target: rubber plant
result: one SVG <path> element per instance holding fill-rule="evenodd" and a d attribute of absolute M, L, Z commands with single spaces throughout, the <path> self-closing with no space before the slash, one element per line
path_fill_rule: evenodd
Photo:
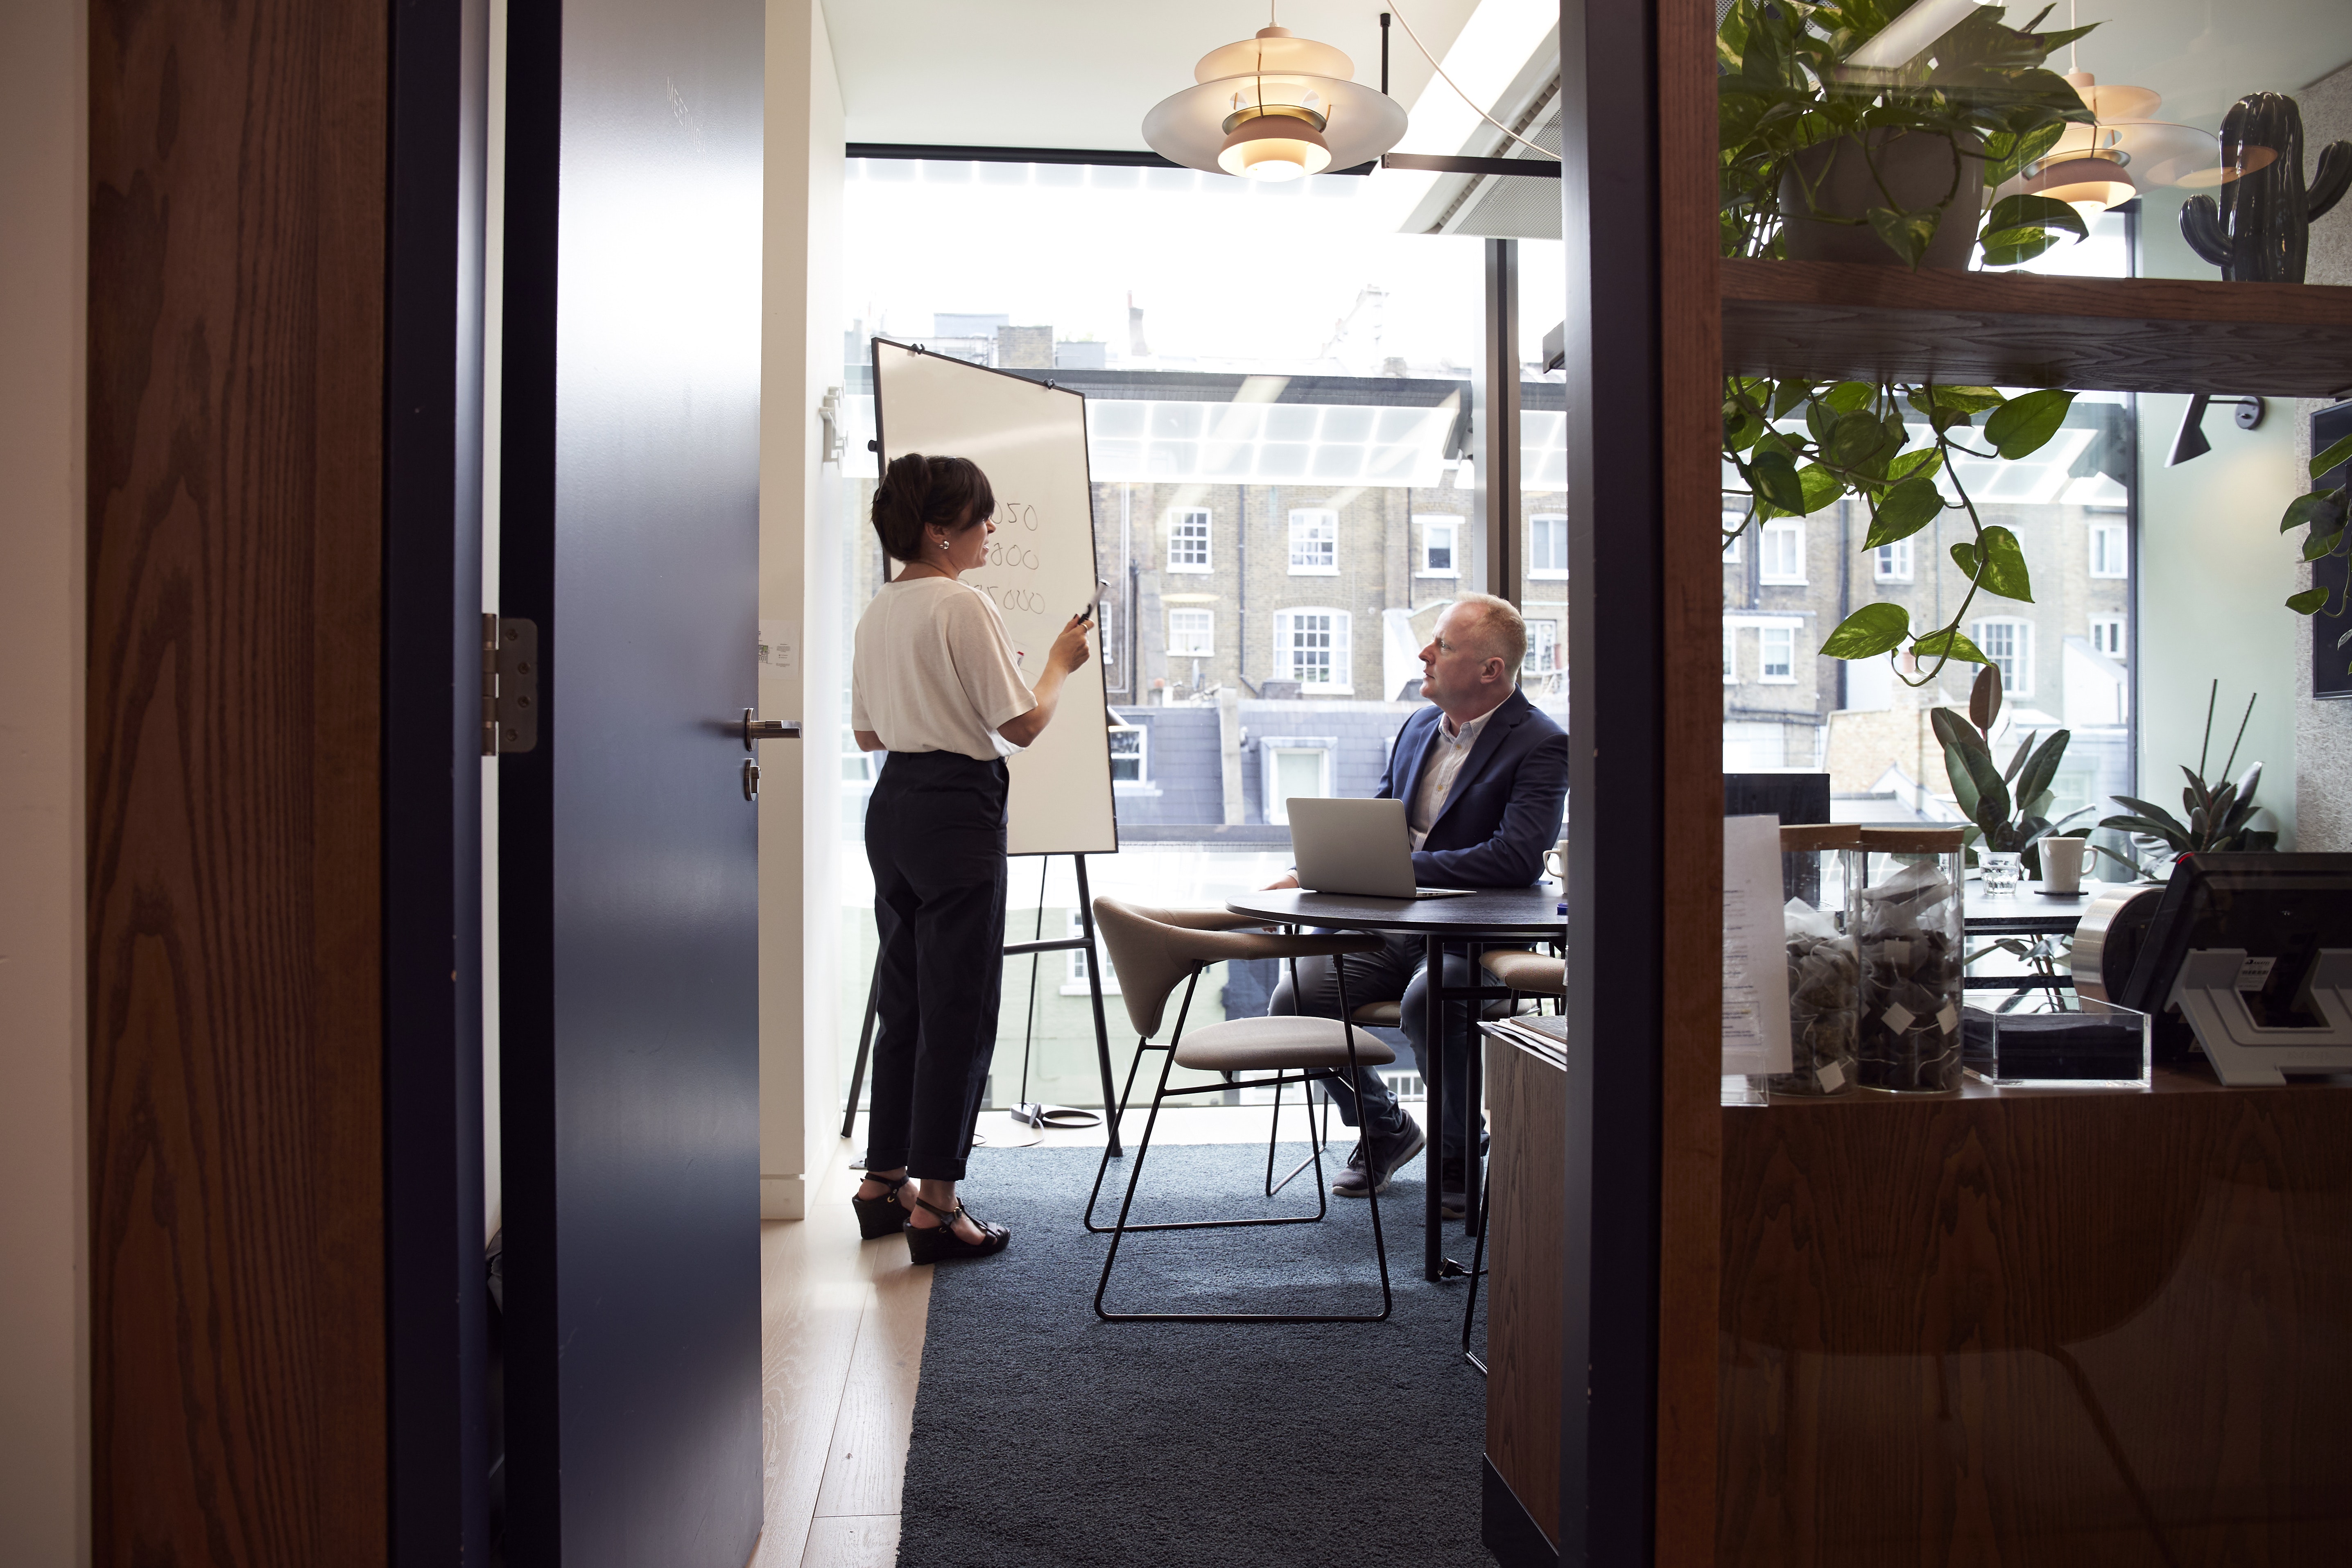
<path fill-rule="evenodd" d="M 2308 471 L 2314 483 L 2321 487 L 2296 498 L 2287 508 L 2280 525 L 2283 534 L 2300 527 L 2308 528 L 2301 557 L 2311 563 L 2347 551 L 2347 513 L 2352 513 L 2352 436 L 2347 436 L 2312 458 Z M 2325 609 L 2329 594 L 2324 586 L 2315 586 L 2289 596 L 2286 606 L 2305 616 Z M 2338 470 L 2335 485 L 2325 483 L 2331 472 Z M 2341 616 L 2345 606 L 2339 605 L 2335 613 Z"/>
<path fill-rule="evenodd" d="M 2181 767 L 2188 783 L 2182 794 L 2186 822 L 2153 803 L 2123 795 L 2111 797 L 2130 811 L 2103 819 L 2099 826 L 2159 839 L 2172 855 L 2226 850 L 2274 851 L 2278 836 L 2275 830 L 2255 830 L 2248 825 L 2259 807 L 2255 797 L 2263 766 L 2257 762 L 2234 782 L 2228 778 L 2258 694 L 2252 694 L 2218 784 L 2208 784 L 2205 774 L 2218 692 L 2218 678 L 2209 690 L 2209 710 L 2198 768 Z"/>
<path fill-rule="evenodd" d="M 2086 807 L 2053 823 L 2049 815 L 2053 800 L 2051 785 L 2072 735 L 2063 728 L 2044 738 L 2031 732 L 2003 769 L 1990 749 L 1990 733 L 2003 703 L 2000 668 L 1988 663 L 1976 679 L 1966 716 L 1944 706 L 1931 710 L 1930 721 L 1942 748 L 1948 778 L 1959 807 L 1971 823 L 1963 835 L 1968 866 L 1978 865 L 1978 845 L 1989 852 L 2021 854 L 2028 874 L 2041 877 L 2036 844 L 2093 808 Z"/>
<path fill-rule="evenodd" d="M 2042 64 L 2052 50 L 2092 29 L 2035 31 L 2047 8 L 2021 30 L 2004 25 L 2001 6 L 1979 5 L 1913 61 L 1891 69 L 1860 71 L 1843 63 L 1907 7 L 1877 0 L 1737 0 L 1718 29 L 1720 247 L 1726 258 L 1778 258 L 1780 190 L 1799 153 L 1836 137 L 1854 137 L 1868 157 L 1867 132 L 1883 130 L 1938 135 L 1978 164 L 1990 192 L 2053 147 L 2067 124 L 2093 118 L 2078 92 Z M 2010 396 L 1994 388 L 1902 382 L 1731 376 L 1724 381 L 1722 458 L 1746 488 L 1739 522 L 1723 531 L 1724 547 L 1773 517 L 1807 515 L 1854 496 L 1868 507 L 1867 552 L 1923 531 L 1948 510 L 1964 513 L 1972 536 L 1949 548 L 1969 584 L 1949 621 L 1915 629 L 1906 607 L 1888 601 L 1862 605 L 1831 632 L 1820 651 L 1847 660 L 1910 652 L 1915 672 L 1895 671 L 1908 686 L 1928 686 L 1953 658 L 1984 665 L 1986 657 L 1959 629 L 1979 592 L 2032 603 L 2032 585 L 2018 538 L 2006 527 L 1985 524 L 1949 462 L 1954 452 L 2009 462 L 2035 453 L 2063 426 L 2075 394 L 2053 388 Z M 1981 235 L 1987 265 L 2014 265 L 2087 230 L 2068 205 L 2026 195 L 1994 202 Z M 1896 258 L 1915 266 L 1958 193 L 1927 209 L 1874 209 L 1861 218 L 1813 212 L 1823 222 L 1868 223 Z"/>

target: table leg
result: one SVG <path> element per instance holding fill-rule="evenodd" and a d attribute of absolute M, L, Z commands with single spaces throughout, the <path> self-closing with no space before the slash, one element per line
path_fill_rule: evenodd
<path fill-rule="evenodd" d="M 1433 1282 L 1441 1279 L 1444 1265 L 1440 1194 L 1444 1115 L 1444 1058 L 1445 1048 L 1444 1024 L 1444 957 L 1442 942 L 1434 934 L 1424 939 L 1424 1053 L 1427 1134 L 1424 1160 L 1425 1192 L 1424 1279 Z"/>

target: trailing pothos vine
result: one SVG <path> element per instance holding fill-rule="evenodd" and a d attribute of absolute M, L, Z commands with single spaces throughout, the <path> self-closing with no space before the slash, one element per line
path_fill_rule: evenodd
<path fill-rule="evenodd" d="M 1907 7 L 1880 0 L 1738 0 L 1718 29 L 1720 247 L 1726 257 L 1778 258 L 1781 217 L 1792 190 L 1817 221 L 1870 226 L 1895 258 L 1915 267 L 1968 184 L 1990 191 L 2047 154 L 2068 125 L 2093 118 L 2076 90 L 2043 65 L 2051 51 L 2091 29 L 2035 32 L 2047 8 L 2022 29 L 2005 26 L 2000 6 L 1979 6 L 1912 60 L 1895 68 L 1860 71 L 1845 62 Z M 1940 626 L 1915 628 L 1905 605 L 1881 601 L 1854 611 L 1830 634 L 1821 652 L 1850 660 L 1908 651 L 1916 675 L 1895 672 L 1909 686 L 1930 685 L 1952 658 L 1983 665 L 1986 657 L 1960 629 L 1980 594 L 2032 602 L 2024 554 L 2010 529 L 1985 521 L 1951 466 L 1954 454 L 2015 461 L 2042 447 L 2063 425 L 2075 394 L 2050 389 L 2009 396 L 1990 387 L 1732 376 L 1724 381 L 1723 457 L 1746 488 L 1746 511 L 1724 542 L 1773 517 L 1810 515 L 1853 495 L 1869 508 L 1865 551 L 1913 537 L 1951 510 L 1963 514 L 1972 534 L 1948 551 L 1969 584 L 1957 613 Z M 2087 230 L 2070 206 L 2041 196 L 2015 195 L 1994 202 L 1980 236 L 1987 265 L 2014 265 Z M 1906 209 L 1878 171 L 1874 136 L 1927 134 L 1950 143 L 1958 168 L 1977 170 L 1929 205 Z M 1862 156 L 1887 205 L 1852 215 L 1821 211 L 1801 156 L 1808 150 L 1843 137 Z M 1963 209 L 1971 222 L 1982 204 L 1972 187 Z M 1915 421 L 1927 438 L 1913 447 Z"/>

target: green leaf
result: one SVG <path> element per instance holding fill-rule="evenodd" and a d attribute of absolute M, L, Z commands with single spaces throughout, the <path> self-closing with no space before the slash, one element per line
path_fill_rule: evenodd
<path fill-rule="evenodd" d="M 1978 550 L 1974 543 L 1963 541 L 1955 543 L 1948 547 L 1948 553 L 1964 576 L 1973 581 L 1976 577 L 1979 570 Z"/>
<path fill-rule="evenodd" d="M 1911 649 L 1915 657 L 1922 660 L 1945 658 L 1985 665 L 1990 662 L 1969 638 L 1954 627 L 1932 632 L 1917 639 Z"/>
<path fill-rule="evenodd" d="M 1849 660 L 1865 658 L 1886 653 L 1899 646 L 1910 632 L 1907 609 L 1891 603 L 1877 603 L 1864 605 L 1845 618 L 1826 639 L 1820 652 L 1827 657 Z"/>
<path fill-rule="evenodd" d="M 1978 542 L 1983 568 L 1977 579 L 1985 589 L 1999 595 L 2032 604 L 2032 600 L 2030 576 L 2019 541 L 2011 530 L 1995 524 L 1981 531 Z"/>
<path fill-rule="evenodd" d="M 1892 460 L 1889 469 L 1889 477 L 1897 480 L 1912 478 L 1932 480 L 1940 470 L 1943 460 L 1942 452 L 1934 447 L 1925 447 L 1916 450 L 1902 453 Z"/>
<path fill-rule="evenodd" d="M 1866 408 L 1876 400 L 1877 389 L 1873 384 L 1861 381 L 1844 381 L 1832 386 L 1817 400 L 1839 414 L 1852 413 Z"/>
<path fill-rule="evenodd" d="M 1780 383 L 1773 394 L 1771 403 L 1771 417 L 1776 421 L 1784 417 L 1800 404 L 1808 400 L 1811 391 L 1811 384 L 1801 381 L 1790 380 Z"/>
<path fill-rule="evenodd" d="M 1806 514 L 1817 511 L 1833 503 L 1845 494 L 1847 486 L 1835 474 L 1816 463 L 1798 471 L 1797 477 L 1802 494 L 1802 503 L 1798 510 Z"/>
<path fill-rule="evenodd" d="M 1836 415 L 1832 429 L 1823 444 L 1823 459 L 1839 467 L 1851 468 L 1868 460 L 1885 442 L 1885 428 L 1874 414 L 1863 410 Z"/>
<path fill-rule="evenodd" d="M 2303 558 L 2307 561 L 2316 560 L 2334 552 L 2345 538 L 2345 531 L 2340 528 L 2331 533 L 2323 534 L 2315 527 L 2303 550 Z"/>
<path fill-rule="evenodd" d="M 2014 195 L 1994 203 L 1984 223 L 1988 233 L 2000 230 L 2027 228 L 2063 230 L 2078 239 L 2087 238 L 2087 226 L 2070 205 L 2042 195 Z"/>
<path fill-rule="evenodd" d="M 2328 592 L 2324 586 L 2297 593 L 2288 597 L 2284 602 L 2285 607 L 2300 615 L 2310 616 L 2320 610 L 2327 601 Z"/>
<path fill-rule="evenodd" d="M 1938 386 L 1934 389 L 1934 401 L 1937 405 L 1967 413 L 1972 413 L 2000 408 L 2009 400 L 1996 388 L 1978 386 Z"/>
<path fill-rule="evenodd" d="M 1911 536 L 1930 524 L 1945 504 L 1935 485 L 1928 479 L 1914 477 L 1891 488 L 1880 500 L 1864 546 L 1867 551 Z"/>
<path fill-rule="evenodd" d="M 1783 449 L 1775 447 L 1759 450 L 1750 467 L 1751 481 L 1757 492 L 1764 500 L 1786 512 L 1799 515 L 1805 510 L 1805 491 L 1792 460 Z"/>
<path fill-rule="evenodd" d="M 2015 461 L 2041 448 L 2060 429 L 2076 395 L 2070 391 L 2052 389 L 2028 393 L 2009 401 L 1988 419 L 1983 431 L 2003 459 Z"/>
<path fill-rule="evenodd" d="M 1865 213 L 1870 226 L 1887 246 L 1908 265 L 1916 269 L 1935 233 L 1941 212 L 1933 207 L 1911 212 L 1896 212 L 1884 207 L 1871 207 Z"/>
<path fill-rule="evenodd" d="M 1979 732 L 1989 735 L 2001 710 L 2003 697 L 2002 679 L 1998 666 L 1988 664 L 1974 680 L 1969 697 L 1969 717 Z"/>
<path fill-rule="evenodd" d="M 2313 458 L 2309 471 L 2313 479 L 2316 481 L 2332 469 L 2352 458 L 2352 435 L 2348 435 Z"/>
<path fill-rule="evenodd" d="M 2050 784 L 2062 761 L 2072 733 L 2062 728 L 2045 740 L 2027 763 L 2017 782 L 2016 795 L 2039 815 L 2046 809 Z"/>
<path fill-rule="evenodd" d="M 2315 524 L 2322 528 L 2332 528 L 2342 521 L 2344 508 L 2336 498 L 2337 492 L 2314 491 L 2298 497 L 2286 509 L 2280 524 L 2280 531 L 2284 532 L 2306 524 Z"/>
<path fill-rule="evenodd" d="M 1807 430 L 1817 445 L 1827 447 L 1838 417 L 1836 412 L 1816 398 L 1807 403 L 1804 408 L 1804 418 Z"/>

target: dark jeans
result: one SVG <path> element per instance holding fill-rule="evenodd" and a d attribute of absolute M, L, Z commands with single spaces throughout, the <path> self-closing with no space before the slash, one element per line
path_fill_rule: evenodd
<path fill-rule="evenodd" d="M 1005 823 L 1008 772 L 1003 761 L 982 762 L 951 752 L 892 752 L 867 803 L 866 846 L 876 885 L 876 915 L 880 942 L 867 1167 L 887 1172 L 903 1165 L 916 1178 L 961 1181 L 993 1051 L 1000 1005 L 1007 879 Z"/>
<path fill-rule="evenodd" d="M 1430 1077 L 1425 1028 L 1426 991 L 1423 940 L 1418 936 L 1387 935 L 1379 950 L 1339 959 L 1303 958 L 1297 961 L 1298 989 L 1306 994 L 1303 1008 L 1292 990 L 1289 963 L 1281 965 L 1281 978 L 1268 1005 L 1269 1015 L 1304 1014 L 1336 1018 L 1339 1014 L 1338 983 L 1331 965 L 1345 963 L 1349 1005 L 1359 1008 L 1371 1002 L 1398 1001 L 1402 1014 L 1402 1026 L 1425 1082 Z M 1477 1047 L 1470 1027 L 1470 1002 L 1444 1004 L 1444 1128 L 1434 1129 L 1443 1159 L 1458 1163 L 1463 1153 L 1468 1053 Z M 1353 1092 L 1343 1079 L 1326 1085 L 1349 1126 L 1366 1126 L 1377 1136 L 1390 1136 L 1401 1129 L 1406 1115 L 1377 1069 L 1366 1068 L 1364 1102 L 1360 1114 Z M 1465 952 L 1448 949 L 1444 955 L 1444 984 L 1464 987 L 1486 979 Z M 1491 1004 L 1492 1016 L 1501 1016 L 1503 1004 Z"/>

